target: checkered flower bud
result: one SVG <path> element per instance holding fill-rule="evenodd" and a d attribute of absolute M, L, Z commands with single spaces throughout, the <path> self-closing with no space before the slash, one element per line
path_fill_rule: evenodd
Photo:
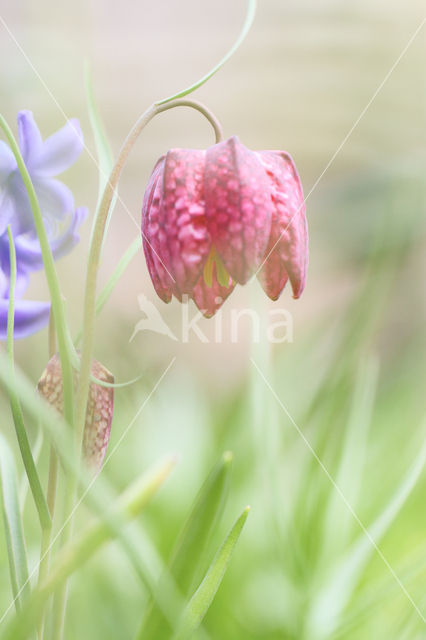
<path fill-rule="evenodd" d="M 113 412 L 114 389 L 110 387 L 104 387 L 91 381 L 90 385 L 83 441 L 83 456 L 89 466 L 99 472 L 103 463 L 110 435 Z M 47 401 L 53 407 L 62 415 L 64 410 L 63 386 L 61 364 L 57 353 L 49 361 L 38 383 L 38 391 Z M 91 373 L 94 378 L 107 383 L 114 383 L 114 377 L 103 365 L 96 360 L 92 361 Z M 77 389 L 78 373 L 74 371 L 74 388 Z"/>

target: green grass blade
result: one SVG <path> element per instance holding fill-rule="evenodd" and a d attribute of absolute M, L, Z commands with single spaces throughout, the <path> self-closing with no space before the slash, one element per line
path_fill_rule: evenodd
<path fill-rule="evenodd" d="M 178 602 L 172 601 L 173 593 L 166 601 L 154 590 L 152 577 L 147 574 L 146 564 L 139 541 L 125 528 L 125 520 L 115 513 L 111 511 L 110 506 L 115 500 L 114 492 L 102 473 L 96 477 L 96 484 L 93 478 L 82 466 L 77 458 L 72 436 L 65 420 L 39 395 L 34 392 L 33 385 L 20 370 L 16 369 L 15 384 L 23 405 L 28 412 L 35 420 L 39 420 L 49 441 L 53 444 L 66 471 L 76 477 L 83 493 L 81 497 L 108 529 L 112 537 L 116 537 L 129 559 L 136 573 L 145 586 L 154 594 L 154 598 L 160 602 L 162 610 L 170 621 L 177 619 L 174 612 L 181 609 Z M 34 628 L 36 611 L 32 611 L 31 615 L 12 620 L 3 633 L 2 640 L 15 640 L 26 637 L 28 630 Z M 0 385 L 9 391 L 11 382 L 8 370 L 8 361 L 6 356 L 0 349 Z M 0 625 L 10 609 L 7 608 L 0 620 Z"/>
<path fill-rule="evenodd" d="M 231 452 L 225 452 L 218 463 L 211 472 L 201 488 L 195 500 L 187 520 L 183 527 L 172 554 L 169 571 L 182 595 L 188 597 L 198 583 L 205 571 L 203 562 L 212 532 L 221 514 L 227 496 L 232 466 L 233 456 Z M 167 633 L 168 624 L 158 608 L 151 603 L 143 622 L 139 637 L 145 640 L 158 638 Z"/>
<path fill-rule="evenodd" d="M 335 479 L 337 485 L 351 506 L 356 510 L 359 498 L 364 465 L 368 441 L 368 437 L 375 397 L 378 373 L 378 364 L 376 360 L 370 359 L 359 366 L 351 407 L 341 452 L 339 454 L 339 464 Z M 337 491 L 331 490 L 324 523 L 323 542 L 323 554 L 327 564 L 329 560 L 329 555 L 336 557 L 340 548 L 345 548 L 348 542 L 348 537 L 352 532 L 356 522 Z M 334 526 L 339 521 L 339 527 Z"/>
<path fill-rule="evenodd" d="M 22 601 L 28 597 L 30 592 L 30 586 L 28 578 L 28 567 L 20 508 L 17 488 L 16 473 L 13 457 L 5 438 L 0 433 L 0 468 L 1 484 L 2 506 L 9 563 L 12 591 L 17 611 L 19 611 Z"/>
<path fill-rule="evenodd" d="M 16 434 L 25 470 L 39 517 L 40 523 L 43 530 L 51 526 L 51 520 L 46 499 L 41 484 L 32 453 L 25 427 L 23 414 L 18 394 L 15 387 L 14 350 L 14 311 L 16 275 L 17 270 L 15 248 L 10 225 L 8 227 L 10 267 L 9 306 L 8 310 L 7 333 L 7 352 L 9 363 L 9 373 L 10 377 L 9 398 Z"/>
<path fill-rule="evenodd" d="M 142 240 L 140 235 L 138 235 L 122 256 L 109 279 L 99 295 L 96 302 L 96 315 L 99 315 L 113 291 L 116 285 L 124 273 L 133 258 L 139 250 L 141 246 Z M 77 346 L 81 340 L 82 334 L 82 329 L 79 329 L 74 341 Z"/>
<path fill-rule="evenodd" d="M 172 555 L 170 566 L 171 572 L 183 594 L 187 595 L 194 587 L 194 583 L 203 571 L 202 561 L 207 549 L 213 531 L 222 513 L 228 493 L 232 468 L 233 456 L 232 452 L 226 451 L 206 480 L 195 500 L 193 507 L 179 537 Z"/>
<path fill-rule="evenodd" d="M 426 445 L 424 445 L 419 454 L 389 501 L 385 508 L 368 529 L 367 533 L 363 532 L 340 563 L 334 567 L 329 575 L 326 583 L 317 589 L 318 596 L 314 601 L 310 612 L 308 624 L 308 637 L 317 640 L 329 638 L 338 625 L 341 617 L 356 587 L 369 560 L 374 553 L 380 553 L 377 546 L 390 527 L 417 483 L 426 461 Z M 385 559 L 381 556 L 388 569 L 392 572 Z"/>
<path fill-rule="evenodd" d="M 111 529 L 107 527 L 103 521 L 97 521 L 61 550 L 52 565 L 48 578 L 39 588 L 46 599 L 56 588 L 98 551 L 100 547 L 114 537 Z M 112 509 L 114 516 L 121 520 L 125 521 L 135 518 L 157 492 L 168 477 L 175 466 L 176 459 L 173 455 L 142 476 L 118 498 Z"/>
<path fill-rule="evenodd" d="M 90 121 L 94 137 L 97 155 L 99 176 L 98 181 L 98 196 L 96 208 L 96 213 L 93 221 L 90 242 L 90 246 L 92 242 L 93 230 L 95 225 L 99 207 L 105 187 L 109 178 L 113 165 L 114 159 L 96 103 L 94 93 L 89 66 L 85 66 L 85 78 L 86 96 Z M 116 195 L 110 208 L 106 225 L 104 239 L 105 240 L 106 235 L 114 207 Z"/>
<path fill-rule="evenodd" d="M 190 637 L 197 629 L 201 623 L 214 598 L 223 578 L 230 561 L 233 551 L 241 533 L 248 515 L 250 507 L 246 508 L 237 520 L 215 557 L 208 571 L 200 585 L 192 597 L 184 611 L 178 630 L 174 635 L 173 640 L 184 640 Z"/>
<path fill-rule="evenodd" d="M 3 131 L 13 153 L 29 199 L 42 255 L 44 268 L 50 295 L 58 340 L 62 371 L 64 394 L 64 413 L 67 421 L 71 426 L 74 421 L 74 387 L 70 351 L 72 344 L 70 339 L 64 305 L 53 256 L 44 224 L 43 216 L 35 189 L 16 140 L 4 117 L 0 113 L 0 127 Z"/>

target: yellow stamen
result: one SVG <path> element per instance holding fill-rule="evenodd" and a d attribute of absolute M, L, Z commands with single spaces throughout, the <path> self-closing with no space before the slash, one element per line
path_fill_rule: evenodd
<path fill-rule="evenodd" d="M 207 286 L 211 288 L 213 283 L 213 267 L 215 263 L 216 269 L 216 276 L 218 281 L 220 285 L 225 287 L 229 286 L 230 281 L 230 277 L 220 257 L 217 253 L 214 247 L 212 247 L 204 267 L 203 273 L 203 277 L 205 282 Z"/>

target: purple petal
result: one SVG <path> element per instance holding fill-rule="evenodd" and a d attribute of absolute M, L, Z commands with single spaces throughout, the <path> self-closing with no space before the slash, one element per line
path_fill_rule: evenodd
<path fill-rule="evenodd" d="M 25 233 L 34 228 L 33 216 L 28 196 L 23 182 L 19 172 L 13 172 L 6 182 L 0 195 L 0 235 L 4 233 L 8 224 L 10 224 L 14 236 L 21 233 Z"/>
<path fill-rule="evenodd" d="M 65 215 L 74 211 L 74 199 L 71 190 L 64 184 L 57 180 L 45 178 L 35 178 L 33 182 L 37 195 L 43 217 L 48 220 L 52 218 L 55 222 L 63 220 Z"/>
<path fill-rule="evenodd" d="M 15 210 L 13 201 L 10 197 L 7 190 L 3 190 L 0 194 L 0 236 L 5 233 L 8 225 L 13 219 Z"/>
<path fill-rule="evenodd" d="M 36 301 L 18 300 L 15 304 L 15 315 L 14 338 L 24 338 L 38 331 L 48 324 L 49 319 L 50 309 L 50 304 Z M 7 333 L 8 299 L 7 300 L 0 300 L 0 339 L 6 339 Z"/>
<path fill-rule="evenodd" d="M 54 238 L 50 240 L 50 244 L 54 258 L 58 259 L 70 252 L 80 239 L 77 231 L 87 215 L 87 208 L 78 208 L 74 212 L 66 229 Z M 39 241 L 36 234 L 18 236 L 15 239 L 15 247 L 18 265 L 22 268 L 34 271 L 43 268 L 43 261 Z"/>
<path fill-rule="evenodd" d="M 18 136 L 20 149 L 25 163 L 29 169 L 32 168 L 33 163 L 37 161 L 42 147 L 42 140 L 40 132 L 35 122 L 31 111 L 24 110 L 18 113 Z"/>
<path fill-rule="evenodd" d="M 8 145 L 4 141 L 0 141 L 0 186 L 2 185 L 13 170 L 16 169 L 16 161 L 14 156 Z"/>
<path fill-rule="evenodd" d="M 76 118 L 66 122 L 65 126 L 45 140 L 42 144 L 42 147 L 37 159 L 32 168 L 37 175 L 43 177 L 58 175 L 70 167 L 77 159 L 83 150 L 84 142 L 79 122 Z"/>

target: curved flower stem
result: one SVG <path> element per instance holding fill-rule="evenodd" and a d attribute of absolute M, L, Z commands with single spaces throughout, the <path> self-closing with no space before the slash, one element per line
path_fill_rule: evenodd
<path fill-rule="evenodd" d="M 97 279 L 104 237 L 110 209 L 119 180 L 126 161 L 134 145 L 145 126 L 157 115 L 172 108 L 181 106 L 193 108 L 203 114 L 213 127 L 215 133 L 216 143 L 223 139 L 222 130 L 218 121 L 212 113 L 202 104 L 193 100 L 181 99 L 161 105 L 154 104 L 145 111 L 136 122 L 124 142 L 103 193 L 93 228 L 87 268 L 82 331 L 82 351 L 76 400 L 75 419 L 75 445 L 77 451 L 81 451 L 90 383 L 91 367 L 93 353 L 94 327 L 96 311 L 96 295 Z M 57 591 L 54 598 L 53 627 L 55 640 L 62 638 L 63 634 L 67 594 L 67 586 L 65 582 L 62 587 Z M 77 478 L 68 478 L 65 500 L 65 518 L 71 513 L 77 489 Z M 70 517 L 63 531 L 61 543 L 65 544 L 71 537 L 73 524 Z"/>
<path fill-rule="evenodd" d="M 173 95 L 159 101 L 155 104 L 160 105 L 165 104 L 175 99 L 183 97 L 196 90 L 208 81 L 213 75 L 217 73 L 220 69 L 232 56 L 241 44 L 247 35 L 252 25 L 255 16 L 256 8 L 256 0 L 248 0 L 248 4 L 246 16 L 242 29 L 237 39 L 231 48 L 221 60 L 206 74 L 199 80 L 185 89 Z"/>
<path fill-rule="evenodd" d="M 91 363 L 92 362 L 97 280 L 103 239 L 110 208 L 118 182 L 127 159 L 138 137 L 147 124 L 157 115 L 172 108 L 184 106 L 196 109 L 204 115 L 213 127 L 217 143 L 223 139 L 221 126 L 213 114 L 202 104 L 193 100 L 179 99 L 160 105 L 154 104 L 145 111 L 138 119 L 125 140 L 111 173 L 103 194 L 93 232 L 88 262 L 84 302 L 82 353 L 78 388 L 76 400 L 76 412 L 75 416 L 76 436 L 79 446 L 82 441 L 89 388 Z"/>

